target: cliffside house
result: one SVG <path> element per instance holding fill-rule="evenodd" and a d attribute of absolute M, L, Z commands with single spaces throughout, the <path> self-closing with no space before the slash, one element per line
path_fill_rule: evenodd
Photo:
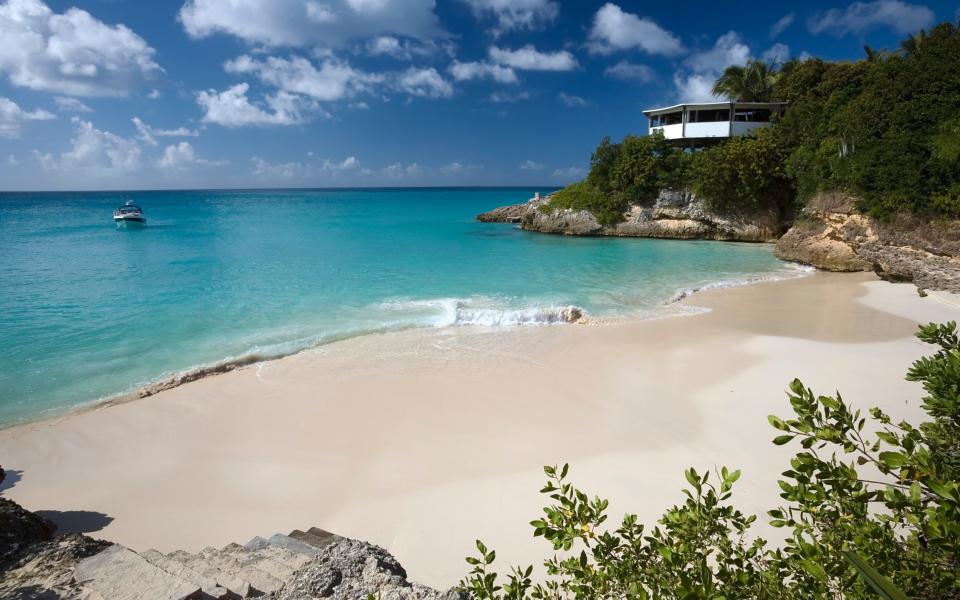
<path fill-rule="evenodd" d="M 665 138 L 683 146 L 694 148 L 701 147 L 733 137 L 747 135 L 757 129 L 769 126 L 772 119 L 781 116 L 787 103 L 771 102 L 711 102 L 707 103 L 687 103 L 661 108 L 648 109 L 642 112 L 649 120 L 649 133 L 662 132 Z"/>

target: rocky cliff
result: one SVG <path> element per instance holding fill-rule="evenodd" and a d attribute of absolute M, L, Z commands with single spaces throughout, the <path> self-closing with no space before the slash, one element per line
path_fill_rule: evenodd
<path fill-rule="evenodd" d="M 855 199 L 847 194 L 833 192 L 821 194 L 811 200 L 790 229 L 777 243 L 774 254 L 781 259 L 798 262 L 831 271 L 875 271 L 880 277 L 888 280 L 913 282 L 921 289 L 960 291 L 960 220 L 929 221 L 903 214 L 885 223 L 859 213 L 855 208 Z"/>
<path fill-rule="evenodd" d="M 549 210 L 549 199 L 502 207 L 477 216 L 478 220 L 485 222 L 509 222 L 520 223 L 523 229 L 542 233 L 683 239 L 703 239 L 729 241 L 766 242 L 775 240 L 782 232 L 781 218 L 775 209 L 740 215 L 720 215 L 708 209 L 700 199 L 690 193 L 664 190 L 652 207 L 633 206 L 625 215 L 622 222 L 611 226 L 603 226 L 589 211 L 565 209 Z"/>

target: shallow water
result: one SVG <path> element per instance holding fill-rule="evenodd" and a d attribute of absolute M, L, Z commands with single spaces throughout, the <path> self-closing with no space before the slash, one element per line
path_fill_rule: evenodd
<path fill-rule="evenodd" d="M 362 333 L 413 327 L 537 325 L 562 320 L 564 308 L 578 306 L 592 316 L 643 316 L 657 313 L 678 291 L 715 283 L 794 273 L 796 269 L 773 258 L 770 245 L 635 239 L 574 238 L 526 233 L 510 225 L 477 223 L 473 216 L 496 206 L 526 200 L 533 192 L 525 189 L 408 189 L 400 190 L 331 190 L 140 192 L 124 195 L 144 207 L 149 225 L 142 230 L 116 230 L 110 213 L 122 201 L 119 193 L 0 194 L 0 424 L 32 419 L 129 390 L 175 372 L 254 354 L 266 358 Z"/>

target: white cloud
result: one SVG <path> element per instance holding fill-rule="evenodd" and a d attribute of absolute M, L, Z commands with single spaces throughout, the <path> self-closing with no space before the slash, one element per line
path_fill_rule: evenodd
<path fill-rule="evenodd" d="M 652 68 L 648 66 L 640 64 L 634 64 L 622 59 L 614 65 L 607 67 L 604 72 L 605 76 L 626 81 L 635 81 L 644 83 L 652 81 L 656 76 Z"/>
<path fill-rule="evenodd" d="M 775 38 L 792 25 L 795 19 L 795 13 L 791 12 L 778 19 L 770 29 L 770 38 Z"/>
<path fill-rule="evenodd" d="M 209 167 L 226 165 L 229 161 L 213 161 L 201 158 L 196 153 L 191 144 L 184 141 L 177 144 L 168 145 L 165 149 L 163 154 L 157 162 L 157 166 L 161 169 L 171 171 L 185 171 L 190 169 L 195 166 Z"/>
<path fill-rule="evenodd" d="M 899 0 L 877 0 L 869 2 L 855 2 L 844 9 L 832 9 L 817 15 L 810 19 L 808 27 L 813 35 L 827 32 L 839 36 L 852 33 L 859 33 L 878 27 L 888 27 L 900 35 L 911 33 L 934 24 L 936 17 L 932 10 L 925 6 L 906 3 Z"/>
<path fill-rule="evenodd" d="M 553 71 L 567 71 L 575 69 L 579 66 L 577 61 L 571 53 L 564 50 L 553 52 L 540 52 L 532 45 L 527 45 L 516 50 L 503 49 L 493 46 L 489 48 L 489 56 L 493 62 L 520 70 Z"/>
<path fill-rule="evenodd" d="M 772 63 L 783 63 L 790 59 L 790 49 L 786 44 L 780 43 L 776 43 L 761 54 L 761 57 L 764 61 Z"/>
<path fill-rule="evenodd" d="M 289 180 L 302 175 L 304 168 L 302 164 L 298 162 L 290 162 L 278 164 L 271 163 L 257 156 L 250 158 L 253 165 L 252 174 L 257 177 L 264 180 L 279 180 L 277 179 Z"/>
<path fill-rule="evenodd" d="M 201 91 L 197 96 L 197 102 L 204 110 L 203 121 L 231 127 L 254 125 L 290 125 L 302 123 L 304 119 L 301 113 L 304 108 L 312 108 L 304 105 L 303 99 L 283 91 L 266 98 L 266 108 L 251 103 L 247 96 L 249 85 L 241 82 L 221 92 L 215 90 Z"/>
<path fill-rule="evenodd" d="M 451 74 L 456 81 L 463 81 L 488 78 L 501 83 L 516 83 L 518 80 L 514 70 L 511 68 L 485 62 L 460 62 L 455 60 L 450 66 L 449 70 Z"/>
<path fill-rule="evenodd" d="M 154 128 L 145 123 L 138 117 L 134 117 L 132 121 L 137 129 L 141 140 L 149 145 L 154 146 L 158 145 L 155 137 L 199 137 L 199 131 L 181 127 L 174 129 L 160 129 Z"/>
<path fill-rule="evenodd" d="M 235 74 L 253 74 L 263 82 L 287 92 L 305 95 L 320 101 L 333 101 L 351 97 L 385 80 L 382 75 L 366 73 L 353 68 L 349 64 L 333 59 L 324 60 L 319 69 L 310 61 L 302 57 L 280 58 L 271 56 L 262 61 L 243 55 L 223 65 L 226 71 Z"/>
<path fill-rule="evenodd" d="M 447 98 L 453 95 L 453 87 L 433 68 L 411 68 L 400 74 L 397 80 L 397 86 L 403 92 L 413 96 L 428 98 Z"/>
<path fill-rule="evenodd" d="M 360 168 L 360 161 L 354 156 L 349 156 L 340 162 L 336 162 L 326 158 L 320 165 L 320 169 L 323 171 L 332 172 L 338 172 L 354 170 Z"/>
<path fill-rule="evenodd" d="M 554 20 L 559 13 L 559 7 L 557 3 L 551 0 L 465 0 L 472 8 L 476 18 L 492 17 L 498 22 L 492 33 L 498 35 L 513 30 L 531 30 L 541 28 Z"/>
<path fill-rule="evenodd" d="M 466 163 L 462 163 L 457 160 L 436 169 L 436 172 L 441 175 L 451 177 L 455 177 L 478 171 L 484 168 L 480 165 Z"/>
<path fill-rule="evenodd" d="M 54 115 L 44 110 L 28 111 L 23 110 L 14 102 L 7 98 L 0 96 L 0 138 L 14 139 L 20 137 L 22 125 L 26 121 L 55 119 Z"/>
<path fill-rule="evenodd" d="M 751 51 L 736 32 L 730 31 L 719 38 L 711 49 L 695 53 L 688 57 L 683 68 L 674 74 L 674 82 L 677 89 L 680 101 L 690 102 L 718 100 L 712 93 L 712 88 L 716 80 L 727 66 L 745 64 L 751 57 Z"/>
<path fill-rule="evenodd" d="M 589 102 L 584 98 L 574 95 L 570 95 L 563 92 L 558 93 L 558 99 L 565 105 L 569 107 L 584 107 L 589 106 Z"/>
<path fill-rule="evenodd" d="M 410 60 L 416 57 L 427 57 L 439 53 L 444 53 L 452 57 L 455 53 L 455 47 L 452 43 L 446 42 L 438 43 L 432 40 L 420 41 L 412 39 L 400 39 L 391 35 L 383 35 L 368 40 L 365 49 L 367 54 L 374 56 L 388 56 L 400 60 Z"/>
<path fill-rule="evenodd" d="M 87 113 L 92 112 L 92 109 L 84 103 L 75 98 L 58 96 L 53 99 L 58 111 L 63 112 Z"/>
<path fill-rule="evenodd" d="M 607 3 L 596 12 L 588 40 L 588 47 L 592 53 L 609 54 L 613 52 L 638 48 L 648 53 L 670 56 L 684 52 L 683 46 L 679 39 L 670 32 L 662 28 L 648 18 L 625 12 L 617 4 Z"/>
<path fill-rule="evenodd" d="M 15 86 L 78 96 L 125 96 L 162 70 L 154 61 L 155 51 L 139 36 L 124 25 L 107 25 L 80 8 L 71 8 L 61 14 L 55 13 L 40 0 L 10 0 L 0 5 L 0 72 L 5 72 Z"/>
<path fill-rule="evenodd" d="M 528 100 L 532 97 L 528 92 L 522 91 L 517 93 L 495 92 L 490 95 L 490 101 L 494 103 L 514 103 Z"/>
<path fill-rule="evenodd" d="M 540 163 L 528 159 L 519 165 L 520 170 L 534 171 L 538 171 L 544 169 L 544 164 Z"/>
<path fill-rule="evenodd" d="M 133 173 L 141 169 L 142 149 L 135 139 L 124 138 L 109 132 L 97 129 L 91 122 L 74 117 L 72 121 L 75 127 L 70 150 L 57 157 L 50 153 L 41 153 L 34 150 L 34 156 L 45 170 L 76 174 L 95 177 L 104 176 L 118 176 Z"/>
<path fill-rule="evenodd" d="M 553 176 L 564 181 L 572 181 L 577 180 L 585 176 L 586 172 L 584 168 L 573 166 L 566 168 L 559 168 L 553 171 Z"/>
<path fill-rule="evenodd" d="M 415 162 L 405 166 L 401 163 L 398 162 L 387 166 L 380 170 L 380 174 L 390 179 L 401 179 L 407 177 L 413 177 L 419 175 L 421 172 L 421 167 Z"/>
<path fill-rule="evenodd" d="M 6 162 L 8 166 L 14 167 L 19 165 L 20 164 L 16 157 L 12 154 L 10 154 L 7 158 Z"/>
<path fill-rule="evenodd" d="M 272 46 L 302 46 L 341 47 L 353 40 L 387 34 L 427 40 L 445 36 L 434 13 L 435 0 L 407 0 L 403 2 L 388 2 L 383 0 L 215 0 L 186 0 L 177 17 L 191 37 L 200 38 L 219 33 L 230 34 L 252 44 L 264 44 Z"/>

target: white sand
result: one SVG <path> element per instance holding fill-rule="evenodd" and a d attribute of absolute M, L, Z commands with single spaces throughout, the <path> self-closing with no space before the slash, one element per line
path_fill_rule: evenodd
<path fill-rule="evenodd" d="M 629 510 L 649 523 L 680 498 L 684 468 L 728 465 L 745 471 L 734 496 L 742 509 L 760 514 L 778 504 L 776 480 L 792 449 L 774 447 L 766 415 L 790 412 L 783 390 L 794 376 L 823 394 L 840 388 L 845 398 L 863 408 L 878 405 L 895 415 L 918 419 L 919 386 L 902 380 L 910 362 L 929 350 L 912 336 L 918 323 L 960 317 L 957 300 L 941 294 L 921 299 L 912 286 L 882 283 L 871 276 L 818 273 L 805 279 L 704 292 L 687 303 L 713 308 L 708 314 L 618 325 L 557 326 L 511 330 L 450 329 L 369 336 L 191 383 L 150 398 L 59 419 L 0 431 L 0 464 L 22 472 L 22 479 L 3 494 L 34 510 L 97 511 L 114 519 L 94 535 L 139 549 L 198 549 L 312 525 L 379 544 L 396 554 L 414 580 L 440 587 L 452 585 L 467 571 L 463 561 L 478 536 L 497 549 L 500 563 L 538 563 L 552 551 L 542 540 L 534 540 L 528 522 L 539 514 L 542 465 L 570 461 L 572 478 L 584 489 L 611 499 L 611 523 Z"/>

